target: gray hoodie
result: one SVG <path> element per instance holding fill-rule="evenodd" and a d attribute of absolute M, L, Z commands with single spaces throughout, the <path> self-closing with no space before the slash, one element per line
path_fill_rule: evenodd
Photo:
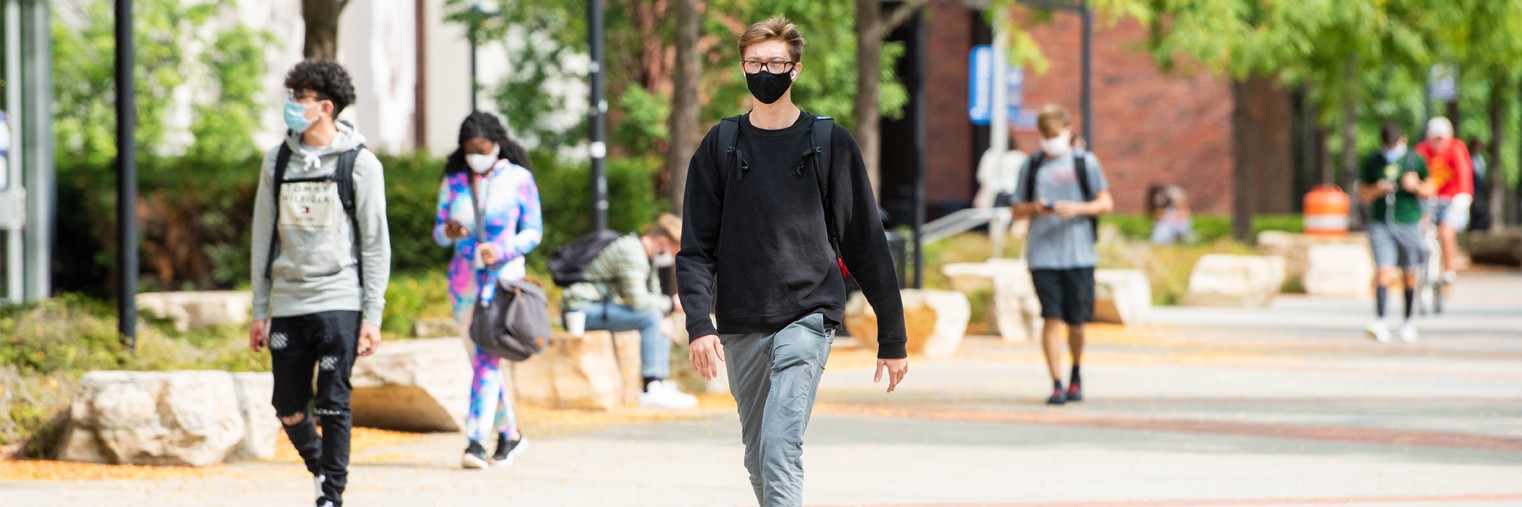
<path fill-rule="evenodd" d="M 323 177 L 334 172 L 340 154 L 364 143 L 365 139 L 349 121 L 337 121 L 338 134 L 327 147 L 302 147 L 300 134 L 290 134 L 285 141 L 292 153 L 285 174 L 286 184 L 282 187 L 278 251 L 267 279 L 265 272 L 275 217 L 274 187 L 274 166 L 279 147 L 267 151 L 262 164 L 253 217 L 251 263 L 254 320 L 295 316 L 334 310 L 363 311 L 363 322 L 380 325 L 391 264 L 383 169 L 378 159 L 369 150 L 360 151 L 354 166 L 355 201 L 364 277 L 363 285 L 354 266 L 352 224 L 343 209 L 334 183 L 289 183 L 291 179 Z"/>

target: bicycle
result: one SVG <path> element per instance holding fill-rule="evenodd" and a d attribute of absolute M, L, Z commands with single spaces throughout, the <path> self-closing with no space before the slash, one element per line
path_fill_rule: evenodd
<path fill-rule="evenodd" d="M 1423 218 L 1421 222 L 1422 240 L 1422 255 L 1417 267 L 1417 312 L 1422 315 L 1433 314 L 1441 314 L 1443 310 L 1443 293 L 1445 286 L 1442 248 L 1437 235 L 1434 214 L 1436 198 L 1430 198 L 1423 203 Z"/>

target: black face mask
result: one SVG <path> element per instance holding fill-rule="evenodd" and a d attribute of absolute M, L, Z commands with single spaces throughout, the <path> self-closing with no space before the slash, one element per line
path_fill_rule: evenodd
<path fill-rule="evenodd" d="M 756 99 L 765 104 L 772 104 L 781 98 L 789 88 L 792 82 L 790 73 L 774 74 L 763 68 L 758 73 L 746 74 L 747 85 L 749 90 Z"/>

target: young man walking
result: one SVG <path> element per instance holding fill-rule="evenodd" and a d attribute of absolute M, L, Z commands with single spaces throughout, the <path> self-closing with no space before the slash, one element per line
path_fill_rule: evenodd
<path fill-rule="evenodd" d="M 1039 111 L 1037 124 L 1042 148 L 1021 167 L 1011 209 L 1015 217 L 1032 217 L 1027 242 L 1027 262 L 1044 321 L 1042 336 L 1043 350 L 1053 383 L 1053 392 L 1046 403 L 1056 405 L 1082 400 L 1080 366 L 1084 344 L 1084 326 L 1093 314 L 1095 292 L 1094 269 L 1098 260 L 1094 244 L 1096 240 L 1096 217 L 1112 211 L 1113 203 L 1106 179 L 1098 160 L 1092 153 L 1073 147 L 1071 127 L 1066 110 L 1050 103 Z M 1061 333 L 1065 323 L 1072 362 L 1068 389 L 1063 389 L 1061 377 Z"/>
<path fill-rule="evenodd" d="M 661 214 L 643 236 L 631 234 L 620 237 L 603 248 L 585 269 L 585 282 L 573 284 L 562 294 L 562 307 L 567 310 L 585 314 L 585 328 L 591 330 L 640 331 L 644 390 L 639 397 L 640 404 L 649 407 L 672 409 L 692 408 L 698 402 L 694 396 L 681 392 L 670 378 L 671 312 L 682 310 L 679 298 L 662 294 L 657 268 L 674 266 L 676 250 L 680 247 L 682 219 L 670 214 Z"/>
<path fill-rule="evenodd" d="M 341 506 L 346 483 L 350 432 L 350 371 L 356 356 L 371 355 L 381 341 L 380 327 L 390 267 L 390 250 L 382 165 L 364 146 L 365 139 L 351 123 L 335 118 L 356 99 L 347 71 L 333 61 L 308 61 L 298 64 L 285 77 L 288 98 L 283 111 L 289 131 L 282 145 L 268 151 L 262 164 L 253 217 L 252 255 L 253 320 L 250 331 L 250 347 L 256 352 L 267 346 L 272 353 L 274 380 L 273 404 L 290 440 L 314 478 L 317 506 Z M 317 369 L 315 399 L 313 393 L 313 368 Z M 323 429 L 319 436 L 314 417 L 319 418 Z"/>
<path fill-rule="evenodd" d="M 1466 230 L 1470 221 L 1474 190 L 1474 173 L 1473 158 L 1464 142 L 1455 138 L 1452 123 L 1445 117 L 1436 117 L 1429 121 L 1425 139 L 1414 148 L 1426 164 L 1438 201 L 1433 210 L 1432 220 L 1436 226 L 1443 257 L 1444 281 L 1451 284 L 1456 278 L 1453 264 L 1458 252 L 1457 233 Z"/>
<path fill-rule="evenodd" d="M 1380 130 L 1381 149 L 1369 155 L 1362 166 L 1358 188 L 1360 201 L 1372 204 L 1368 228 L 1369 239 L 1376 266 L 1376 319 L 1366 326 L 1366 332 L 1372 339 L 1387 344 L 1392 337 L 1385 321 L 1388 289 L 1399 276 L 1404 282 L 1404 320 L 1398 331 L 1399 337 L 1410 344 L 1418 340 L 1417 331 L 1411 321 L 1417 276 L 1416 268 L 1422 256 L 1422 235 L 1419 224 L 1423 214 L 1421 201 L 1436 193 L 1425 163 L 1421 156 L 1407 151 L 1407 138 L 1400 128 L 1388 123 Z"/>
<path fill-rule="evenodd" d="M 791 23 L 779 16 L 750 26 L 739 39 L 740 65 L 755 101 L 752 112 L 725 120 L 706 135 L 690 163 L 685 197 L 682 247 L 677 259 L 678 283 L 691 339 L 690 360 L 694 369 L 708 379 L 716 377 L 720 361 L 727 361 L 728 380 L 741 417 L 744 460 L 755 495 L 763 507 L 801 506 L 803 489 L 802 444 L 817 389 L 836 329 L 842 324 L 846 294 L 843 269 L 856 279 L 877 314 L 879 348 L 876 382 L 887 369 L 890 393 L 907 373 L 906 338 L 898 283 L 860 150 L 848 132 L 828 118 L 804 112 L 794 105 L 790 85 L 801 75 L 804 38 Z"/>

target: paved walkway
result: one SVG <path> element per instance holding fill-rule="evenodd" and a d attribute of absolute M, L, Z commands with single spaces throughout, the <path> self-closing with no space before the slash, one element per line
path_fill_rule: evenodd
<path fill-rule="evenodd" d="M 1159 308 L 1153 325 L 1137 328 L 1097 327 L 1084 372 L 1088 402 L 1048 408 L 1041 403 L 1049 388 L 1037 347 L 974 337 L 953 360 L 917 361 L 901 391 L 887 396 L 871 383 L 866 361 L 842 352 L 826 375 L 806 448 L 808 503 L 814 506 L 1308 506 L 1312 505 L 1475 506 L 1522 505 L 1522 273 L 1467 273 L 1455 289 L 1448 315 L 1422 320 L 1420 343 L 1380 345 L 1364 338 L 1360 330 L 1371 310 L 1369 301 L 1283 297 L 1269 310 Z M 740 461 L 738 425 L 732 412 L 716 411 L 686 419 L 577 429 L 545 427 L 513 469 L 473 472 L 457 470 L 459 435 L 430 435 L 406 444 L 367 450 L 356 455 L 348 501 L 351 506 L 506 505 L 543 506 L 754 506 Z M 231 465 L 223 477 L 160 481 L 0 482 L 0 505 L 190 506 L 195 505 L 307 505 L 310 483 L 291 462 Z"/>

